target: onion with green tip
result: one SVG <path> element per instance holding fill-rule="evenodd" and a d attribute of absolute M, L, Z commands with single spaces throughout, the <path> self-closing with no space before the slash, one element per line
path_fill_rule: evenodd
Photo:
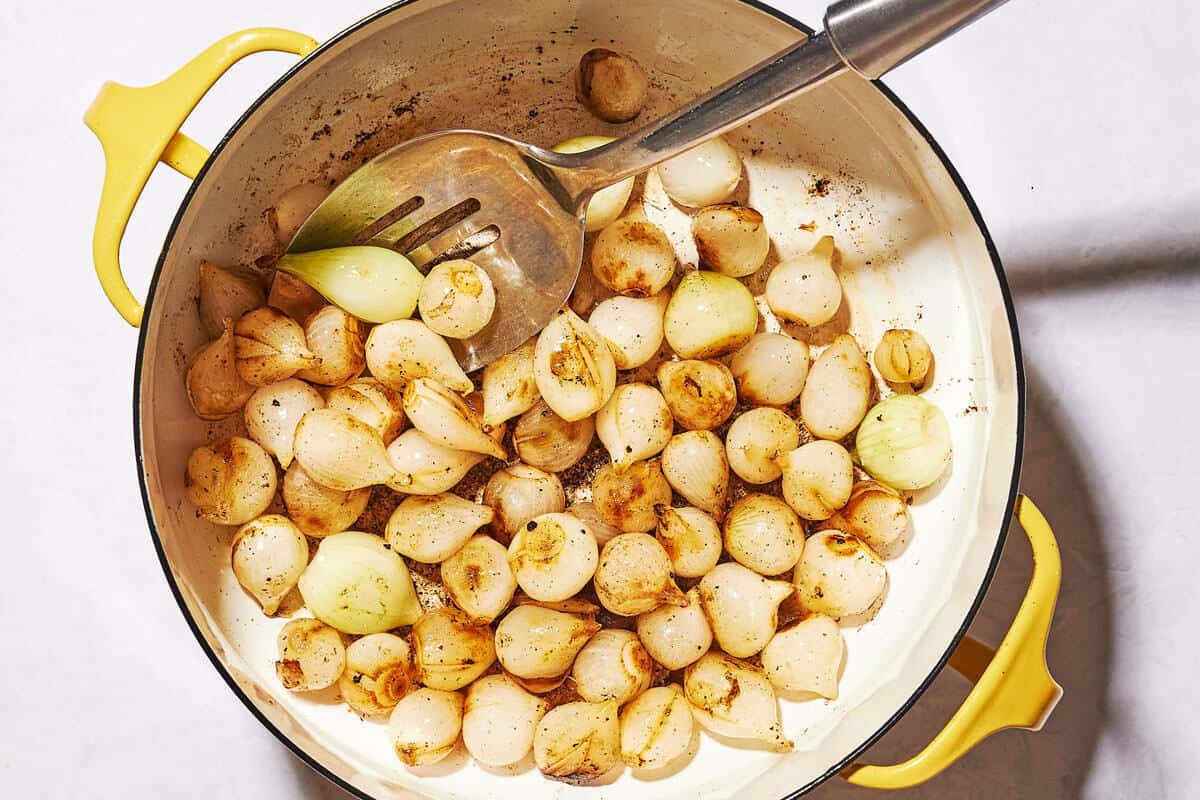
<path fill-rule="evenodd" d="M 406 257 L 390 249 L 370 246 L 349 246 L 301 253 L 287 253 L 276 264 L 277 269 L 301 279 L 330 301 L 356 317 L 370 322 L 379 323 L 409 318 L 415 310 L 423 277 Z"/>
<path fill-rule="evenodd" d="M 923 488 L 936 482 L 950 462 L 952 453 L 950 430 L 945 416 L 939 408 L 923 398 L 915 395 L 897 395 L 879 403 L 868 412 L 859 429 L 856 440 L 856 450 L 863 468 L 880 482 L 900 490 L 914 490 Z"/>
<path fill-rule="evenodd" d="M 736 350 L 749 341 L 756 331 L 759 317 L 753 296 L 747 288 L 737 279 L 714 272 L 698 270 L 686 273 L 673 295 L 666 309 L 664 322 L 665 338 L 674 351 L 686 359 L 713 358 Z"/>
<path fill-rule="evenodd" d="M 315 556 L 299 580 L 298 587 L 306 605 L 316 618 L 342 632 L 353 634 L 377 633 L 414 623 L 422 612 L 407 566 L 399 554 L 389 548 L 380 536 L 354 531 L 334 534 L 323 539 Z"/>

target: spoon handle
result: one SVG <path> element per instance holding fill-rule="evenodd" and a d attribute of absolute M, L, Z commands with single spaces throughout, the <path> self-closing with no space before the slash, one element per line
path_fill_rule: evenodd
<path fill-rule="evenodd" d="M 630 133 L 607 146 L 581 154 L 546 160 L 555 167 L 560 181 L 575 197 L 582 198 L 595 190 L 644 171 L 704 141 L 739 126 L 848 69 L 872 80 L 1002 4 L 1006 0 L 841 0 L 828 8 L 824 22 L 825 30 L 765 60 L 686 105 Z"/>

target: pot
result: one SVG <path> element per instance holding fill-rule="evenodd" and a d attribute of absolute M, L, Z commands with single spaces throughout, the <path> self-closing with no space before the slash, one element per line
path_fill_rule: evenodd
<path fill-rule="evenodd" d="M 460 754 L 418 775 L 399 765 L 381 728 L 334 707 L 285 692 L 273 673 L 277 621 L 262 616 L 231 575 L 227 546 L 233 533 L 199 520 L 183 496 L 184 463 L 192 447 L 238 427 L 240 420 L 209 424 L 194 417 L 184 390 L 184 359 L 207 339 L 195 311 L 198 262 L 269 264 L 282 250 L 267 213 L 296 185 L 332 186 L 372 156 L 413 135 L 457 126 L 492 130 L 546 145 L 582 133 L 619 134 L 624 128 L 597 122 L 573 100 L 572 71 L 581 53 L 599 43 L 631 54 L 652 73 L 651 114 L 700 92 L 809 33 L 808 28 L 765 6 L 745 0 L 666 0 L 619 4 L 597 0 L 415 0 L 388 7 L 319 45 L 306 36 L 277 29 L 244 30 L 210 47 L 168 79 L 143 89 L 107 84 L 85 118 L 104 144 L 107 170 L 94 243 L 97 274 L 121 316 L 140 328 L 134 391 L 134 426 L 139 478 L 152 537 L 177 602 L 213 664 L 252 713 L 316 770 L 361 797 L 560 797 L 588 791 L 546 781 L 533 769 L 511 777 L 484 772 Z M 777 252 L 803 252 L 824 232 L 834 235 L 845 255 L 841 274 L 851 315 L 838 321 L 866 344 L 891 326 L 919 327 L 938 357 L 930 398 L 948 412 L 955 444 L 954 466 L 935 490 L 918 494 L 912 509 L 917 534 L 890 567 L 888 598 L 874 622 L 846 631 L 848 660 L 836 702 L 783 703 L 785 730 L 797 739 L 796 751 L 785 755 L 735 748 L 704 736 L 688 766 L 654 781 L 621 774 L 610 789 L 624 797 L 795 797 L 838 773 L 858 785 L 888 788 L 914 785 L 938 773 L 986 735 L 1003 727 L 1039 727 L 1062 692 L 1046 670 L 1043 651 L 1059 583 L 1059 558 L 1049 527 L 1031 502 L 1017 495 L 1024 393 L 1014 313 L 998 256 L 966 188 L 928 132 L 883 85 L 847 74 L 729 136 L 748 165 L 749 201 L 768 217 Z M 143 310 L 120 277 L 120 237 L 148 177 L 159 160 L 194 179 L 167 235 Z M 237 59 L 266 49 L 296 53 L 301 59 L 238 119 L 212 153 L 178 131 L 199 98 Z M 947 661 L 977 683 L 960 710 L 921 754 L 899 766 L 863 766 L 854 760 L 910 707 Z M 1035 569 L 1028 594 L 1008 635 L 995 651 L 963 635 L 985 593 L 1014 511 L 1034 547 Z M 676 209 L 656 210 L 676 241 L 683 241 L 687 222 Z"/>

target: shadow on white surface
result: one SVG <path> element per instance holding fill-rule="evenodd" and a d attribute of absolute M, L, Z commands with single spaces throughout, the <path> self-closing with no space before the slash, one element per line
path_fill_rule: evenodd
<path fill-rule="evenodd" d="M 1200 231 L 1194 222 L 1200 215 L 1200 197 L 1176 206 L 1114 216 L 1097 215 L 1071 221 L 1068 225 L 1057 221 L 1052 228 L 1026 232 L 1016 244 L 1022 248 L 1011 257 L 1003 257 L 1010 286 L 1016 296 L 1062 292 L 1095 292 L 1132 283 L 1143 283 L 1200 280 Z M 1130 228 L 1136 229 L 1151 220 L 1166 234 L 1158 233 L 1152 247 L 1130 234 Z M 1033 242 L 1033 249 L 1025 249 Z"/>

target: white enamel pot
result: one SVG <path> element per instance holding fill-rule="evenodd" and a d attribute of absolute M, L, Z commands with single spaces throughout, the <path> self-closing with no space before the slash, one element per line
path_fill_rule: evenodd
<path fill-rule="evenodd" d="M 632 54 L 652 74 L 654 111 L 695 95 L 807 34 L 808 28 L 761 4 L 744 0 L 648 0 L 637 4 L 596 0 L 411 0 L 384 9 L 324 43 L 279 28 L 245 31 L 218 42 L 161 84 L 139 89 L 107 84 L 86 118 L 104 144 L 108 167 L 95 238 L 96 269 L 112 302 L 126 319 L 141 326 L 134 391 L 135 444 L 148 522 L 171 588 L 201 645 L 245 705 L 289 747 L 322 774 L 362 797 L 498 798 L 502 797 L 765 798 L 795 797 L 838 773 L 857 784 L 887 788 L 910 786 L 932 777 L 986 735 L 1003 727 L 1039 727 L 1061 693 L 1045 668 L 1044 647 L 1059 581 L 1059 556 L 1045 519 L 1018 492 L 1024 392 L 1014 313 L 999 260 L 968 191 L 931 137 L 884 86 L 847 74 L 729 136 L 747 164 L 749 202 L 765 214 L 777 256 L 805 251 L 822 233 L 834 235 L 844 256 L 841 272 L 850 314 L 840 321 L 864 343 L 875 342 L 889 326 L 921 329 L 937 355 L 936 378 L 927 396 L 948 412 L 955 445 L 953 468 L 935 490 L 919 494 L 911 510 L 916 533 L 902 555 L 890 563 L 887 601 L 871 624 L 846 631 L 848 655 L 838 700 L 783 704 L 785 729 L 797 745 L 789 755 L 732 747 L 703 736 L 688 766 L 655 780 L 615 773 L 600 786 L 578 787 L 547 781 L 531 768 L 509 776 L 481 770 L 460 752 L 432 769 L 410 773 L 397 760 L 382 729 L 330 704 L 314 703 L 283 690 L 274 673 L 276 620 L 265 618 L 232 578 L 227 547 L 232 533 L 199 520 L 183 496 L 184 463 L 191 448 L 240 423 L 205 424 L 194 417 L 183 387 L 184 358 L 206 339 L 195 310 L 198 261 L 253 265 L 280 251 L 265 214 L 286 190 L 303 182 L 331 186 L 369 158 L 406 137 L 443 128 L 480 127 L 548 146 L 570 136 L 623 130 L 594 120 L 573 100 L 572 71 L 581 53 L 598 44 Z M 194 179 L 166 238 L 143 310 L 121 279 L 117 253 L 125 224 L 154 166 L 161 160 Z M 239 118 L 211 154 L 178 131 L 196 101 L 240 57 L 263 50 L 285 50 L 304 57 Z M 947 661 L 977 683 L 961 709 L 921 754 L 898 766 L 865 766 L 854 759 L 905 713 Z M 1035 548 L 1034 581 L 1008 635 L 995 651 L 963 635 L 986 591 L 1014 511 Z M 687 224 L 678 209 L 662 208 L 658 220 L 680 240 Z"/>

